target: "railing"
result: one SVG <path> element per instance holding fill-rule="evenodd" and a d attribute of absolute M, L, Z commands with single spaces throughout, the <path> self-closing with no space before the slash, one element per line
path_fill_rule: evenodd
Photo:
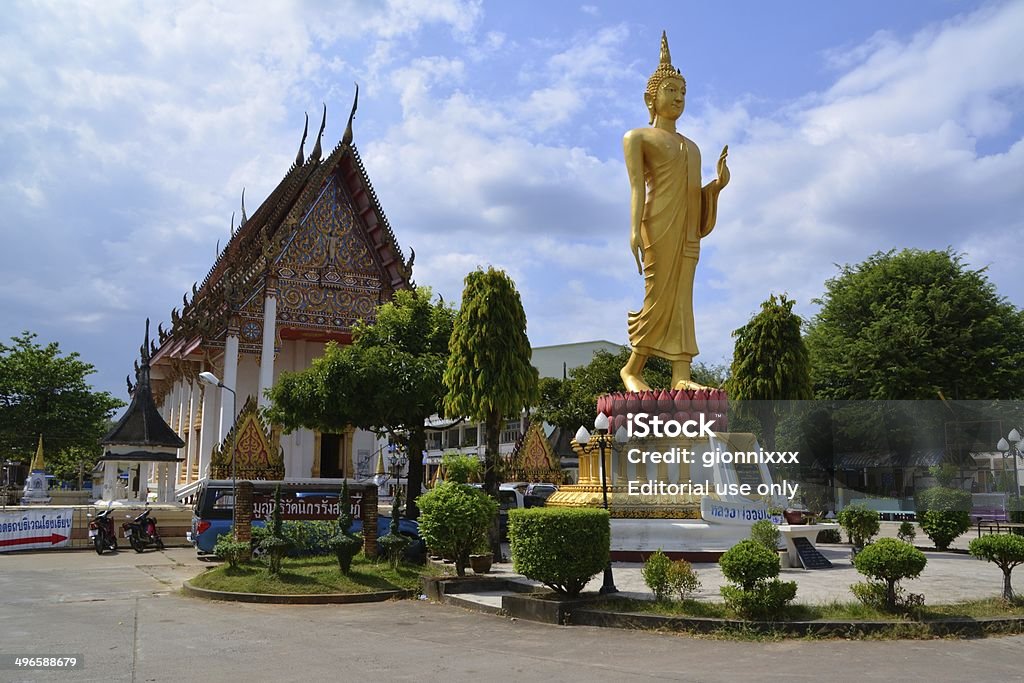
<path fill-rule="evenodd" d="M 186 505 L 193 505 L 195 502 L 195 497 L 200 487 L 204 480 L 197 480 L 186 486 L 176 489 L 175 498 L 179 504 Z"/>

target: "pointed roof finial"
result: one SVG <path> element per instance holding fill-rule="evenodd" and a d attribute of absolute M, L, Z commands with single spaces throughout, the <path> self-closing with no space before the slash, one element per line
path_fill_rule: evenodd
<path fill-rule="evenodd" d="M 320 160 L 322 152 L 321 144 L 321 140 L 326 124 L 326 105 L 324 102 L 323 107 L 323 116 L 321 124 L 314 148 L 310 155 L 310 159 Z"/>
<path fill-rule="evenodd" d="M 142 356 L 143 366 L 148 366 L 150 358 L 149 352 L 150 346 L 150 336 L 149 332 L 150 328 L 150 319 L 147 317 L 145 327 L 145 335 L 144 342 L 142 346 L 143 352 Z"/>
<path fill-rule="evenodd" d="M 238 227 L 240 227 L 246 223 L 247 219 L 244 202 L 245 188 L 243 187 L 241 198 L 241 220 Z"/>
<path fill-rule="evenodd" d="M 308 130 L 308 113 L 305 113 L 305 123 L 302 137 L 296 159 L 296 165 L 301 166 L 304 162 L 304 145 L 307 138 Z"/>
<path fill-rule="evenodd" d="M 353 120 L 357 109 L 359 89 L 358 82 L 355 85 L 355 94 L 350 114 L 346 128 L 341 141 L 343 145 L 351 145 L 353 138 Z"/>

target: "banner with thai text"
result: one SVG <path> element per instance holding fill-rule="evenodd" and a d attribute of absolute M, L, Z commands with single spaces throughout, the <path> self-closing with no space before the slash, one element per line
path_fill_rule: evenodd
<path fill-rule="evenodd" d="M 72 528 L 73 508 L 47 508 L 35 510 L 21 510 L 14 512 L 0 512 L 0 552 L 16 550 L 56 548 L 69 546 Z"/>

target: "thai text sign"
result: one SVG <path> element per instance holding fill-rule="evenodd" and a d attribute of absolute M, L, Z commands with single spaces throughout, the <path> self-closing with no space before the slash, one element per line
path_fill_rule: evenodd
<path fill-rule="evenodd" d="M 766 505 L 757 503 L 736 503 L 714 500 L 705 496 L 701 501 L 701 516 L 705 521 L 732 524 L 738 524 L 749 525 L 759 520 L 772 518 Z"/>
<path fill-rule="evenodd" d="M 73 508 L 46 508 L 0 513 L 0 552 L 16 550 L 67 547 L 70 543 Z"/>
<path fill-rule="evenodd" d="M 281 501 L 283 520 L 336 520 L 339 514 L 338 495 L 311 495 L 295 496 L 282 492 Z M 274 498 L 272 493 L 264 492 L 253 492 L 253 520 L 269 520 L 274 506 Z M 362 492 L 354 492 L 350 494 L 351 504 L 351 513 L 354 519 L 362 519 Z"/>

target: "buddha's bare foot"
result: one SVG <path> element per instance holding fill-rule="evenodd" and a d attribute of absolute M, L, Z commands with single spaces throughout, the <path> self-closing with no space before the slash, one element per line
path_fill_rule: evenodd
<path fill-rule="evenodd" d="M 624 367 L 620 372 L 620 377 L 624 384 L 627 391 L 634 392 L 649 391 L 650 387 L 643 381 L 642 377 L 628 373 Z"/>
<path fill-rule="evenodd" d="M 690 390 L 705 390 L 711 388 L 688 379 L 684 380 L 679 380 L 674 383 L 674 389 L 679 390 L 683 389 Z"/>

